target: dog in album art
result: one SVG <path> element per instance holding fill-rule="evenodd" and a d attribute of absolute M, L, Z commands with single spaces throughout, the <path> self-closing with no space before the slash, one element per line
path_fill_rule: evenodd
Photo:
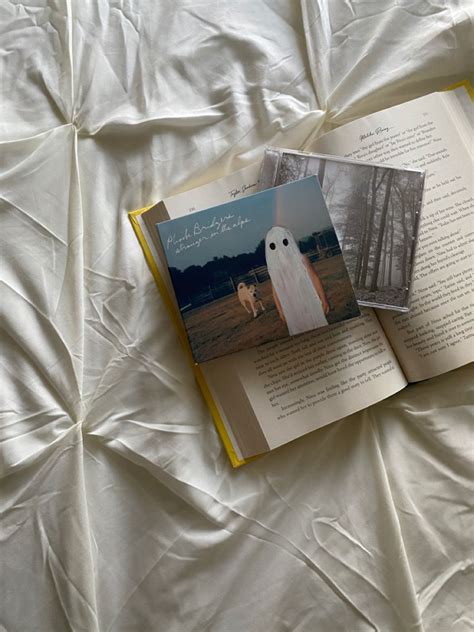
<path fill-rule="evenodd" d="M 256 286 L 252 284 L 248 286 L 244 283 L 240 282 L 237 288 L 238 299 L 248 314 L 249 313 L 253 313 L 253 317 L 256 318 L 257 316 L 257 307 L 260 306 L 262 312 L 266 310 L 262 302 L 259 298 Z"/>
<path fill-rule="evenodd" d="M 268 272 L 271 280 L 273 297 L 281 320 L 286 323 L 290 336 L 328 325 L 326 315 L 329 311 L 329 306 L 323 286 L 309 259 L 301 253 L 293 235 L 288 229 L 281 226 L 274 226 L 268 232 L 265 239 L 265 254 Z"/>

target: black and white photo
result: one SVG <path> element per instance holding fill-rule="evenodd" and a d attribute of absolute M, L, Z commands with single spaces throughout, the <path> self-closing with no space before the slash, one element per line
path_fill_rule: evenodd
<path fill-rule="evenodd" d="M 395 168 L 304 153 L 269 149 L 266 153 L 262 168 L 261 187 L 276 186 L 312 175 L 317 176 L 338 236 L 344 258 L 359 304 L 405 311 L 408 309 L 425 174 L 421 171 Z"/>

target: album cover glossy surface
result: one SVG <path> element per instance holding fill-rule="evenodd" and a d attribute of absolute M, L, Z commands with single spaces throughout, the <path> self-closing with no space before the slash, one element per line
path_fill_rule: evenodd
<path fill-rule="evenodd" d="M 424 172 L 419 170 L 401 169 L 325 155 L 274 148 L 268 148 L 265 152 L 259 184 L 260 190 L 290 182 L 312 175 L 317 176 L 337 234 L 359 305 L 404 311 L 408 311 L 424 184 Z"/>
<path fill-rule="evenodd" d="M 360 313 L 336 235 L 317 178 L 313 176 L 186 216 L 156 224 L 174 290 L 195 361 L 200 362 L 285 337 L 324 327 L 356 317 Z"/>

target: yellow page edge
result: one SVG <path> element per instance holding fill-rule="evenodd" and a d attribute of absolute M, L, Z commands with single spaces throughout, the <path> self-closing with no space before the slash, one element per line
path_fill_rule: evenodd
<path fill-rule="evenodd" d="M 448 87 L 440 91 L 449 91 L 457 89 L 457 88 L 464 87 L 468 93 L 472 101 L 474 102 L 474 88 L 470 80 L 466 79 L 451 85 Z"/>
<path fill-rule="evenodd" d="M 164 301 L 167 308 L 176 327 L 191 364 L 196 379 L 211 413 L 214 422 L 225 449 L 233 467 L 236 468 L 254 459 L 240 459 L 234 449 L 226 428 L 200 367 L 195 363 L 190 350 L 187 336 L 180 318 L 177 313 L 155 261 L 139 222 L 138 217 L 143 213 L 153 207 L 153 204 L 142 208 L 128 212 L 128 215 L 135 233 L 144 253 L 145 258 Z"/>

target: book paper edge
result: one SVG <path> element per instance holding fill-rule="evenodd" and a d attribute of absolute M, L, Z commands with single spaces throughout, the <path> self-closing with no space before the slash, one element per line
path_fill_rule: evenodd
<path fill-rule="evenodd" d="M 464 87 L 469 95 L 472 101 L 474 102 L 474 87 L 469 79 L 464 79 L 441 90 L 441 92 L 454 90 L 458 88 Z"/>

